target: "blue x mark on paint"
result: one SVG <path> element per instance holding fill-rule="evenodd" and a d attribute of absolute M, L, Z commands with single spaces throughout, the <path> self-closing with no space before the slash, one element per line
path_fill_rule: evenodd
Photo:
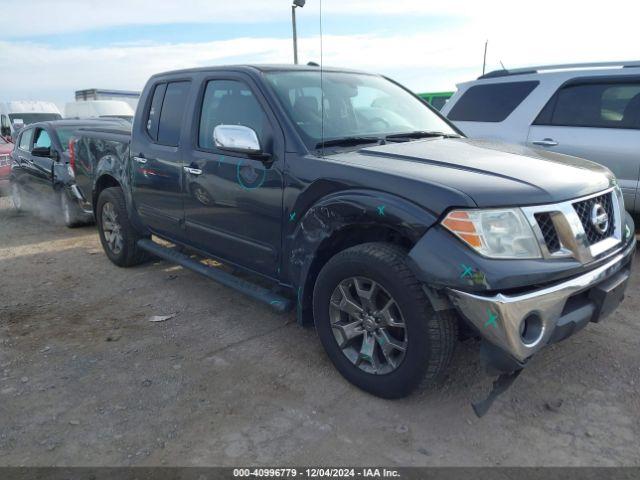
<path fill-rule="evenodd" d="M 296 212 L 292 212 L 289 217 L 289 221 L 293 221 L 295 220 Z"/>
<path fill-rule="evenodd" d="M 385 205 L 382 205 L 377 207 L 378 215 L 383 216 L 385 215 L 384 208 L 385 210 Z"/>
<path fill-rule="evenodd" d="M 471 277 L 473 273 L 473 271 L 472 267 L 468 266 L 464 265 L 466 264 L 462 264 L 460 265 L 463 270 L 462 275 L 461 273 L 460 278 Z"/>
<path fill-rule="evenodd" d="M 487 326 L 492 325 L 496 328 L 498 328 L 496 321 L 498 317 L 494 313 L 490 311 L 492 310 L 487 309 L 488 319 L 486 323 L 484 324 L 484 328 L 489 327 Z"/>

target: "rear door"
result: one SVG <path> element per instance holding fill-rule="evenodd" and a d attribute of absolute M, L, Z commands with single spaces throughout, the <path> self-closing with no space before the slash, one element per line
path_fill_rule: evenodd
<path fill-rule="evenodd" d="M 185 151 L 185 165 L 191 173 L 185 174 L 185 217 L 190 243 L 212 255 L 270 276 L 276 276 L 281 238 L 284 153 L 284 136 L 264 97 L 251 79 L 243 75 L 230 73 L 209 77 L 204 82 L 199 97 L 198 115 L 192 136 L 193 146 Z M 245 154 L 227 152 L 217 148 L 213 138 L 214 127 L 221 125 L 241 125 L 252 128 L 256 133 L 263 150 L 271 154 L 270 158 L 262 160 Z"/>
<path fill-rule="evenodd" d="M 191 82 L 187 80 L 159 82 L 152 87 L 153 91 L 148 101 L 142 117 L 144 121 L 142 125 L 135 125 L 136 132 L 132 136 L 131 152 L 132 158 L 132 188 L 135 208 L 147 225 L 159 234 L 179 240 L 185 238 L 184 223 L 183 186 L 183 164 L 180 146 L 180 140 L 184 118 L 184 114 L 191 88 Z"/>
<path fill-rule="evenodd" d="M 615 174 L 623 191 L 627 209 L 637 211 L 638 191 L 640 175 L 640 77 L 631 76 L 617 79 L 615 77 L 576 79 L 560 87 L 538 116 L 529 130 L 528 143 L 532 146 L 579 157 L 594 161 L 607 167 Z"/>

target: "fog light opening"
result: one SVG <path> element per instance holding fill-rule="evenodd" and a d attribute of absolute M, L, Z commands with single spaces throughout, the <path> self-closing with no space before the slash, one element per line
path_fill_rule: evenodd
<path fill-rule="evenodd" d="M 541 318 L 537 314 L 533 313 L 527 316 L 521 321 L 520 328 L 520 334 L 523 344 L 528 347 L 534 346 L 536 344 L 541 340 L 544 329 Z"/>

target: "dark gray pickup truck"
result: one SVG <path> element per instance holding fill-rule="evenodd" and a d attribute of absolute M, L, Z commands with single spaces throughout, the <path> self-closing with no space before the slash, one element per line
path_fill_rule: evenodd
<path fill-rule="evenodd" d="M 78 133 L 75 164 L 88 167 L 75 178 L 85 197 L 92 198 L 102 244 L 112 263 L 128 268 L 152 255 L 176 262 L 242 291 L 280 311 L 295 307 L 300 324 L 314 324 L 329 358 L 349 381 L 375 395 L 391 398 L 407 395 L 422 379 L 436 380 L 446 369 L 460 335 L 475 335 L 482 340 L 481 356 L 500 375 L 496 390 L 505 388 L 540 348 L 565 338 L 614 310 L 623 298 L 635 249 L 634 227 L 613 174 L 604 167 L 576 158 L 530 149 L 469 140 L 437 112 L 401 86 L 382 76 L 352 71 L 304 66 L 233 66 L 178 71 L 154 75 L 144 87 L 131 132 L 114 128 L 82 128 Z M 218 259 L 250 274 L 237 277 L 198 261 L 192 254 Z M 166 240 L 177 248 L 160 245 L 152 236 Z"/>

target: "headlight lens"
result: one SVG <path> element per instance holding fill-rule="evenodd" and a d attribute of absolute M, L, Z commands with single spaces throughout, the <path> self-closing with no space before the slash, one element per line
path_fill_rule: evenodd
<path fill-rule="evenodd" d="M 442 225 L 468 245 L 484 256 L 507 259 L 541 258 L 541 251 L 532 229 L 520 209 L 459 210 L 455 210 L 449 213 L 442 222 Z"/>

